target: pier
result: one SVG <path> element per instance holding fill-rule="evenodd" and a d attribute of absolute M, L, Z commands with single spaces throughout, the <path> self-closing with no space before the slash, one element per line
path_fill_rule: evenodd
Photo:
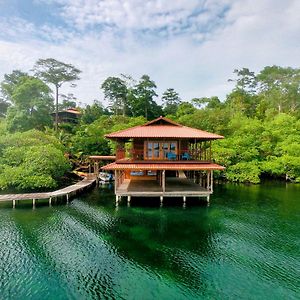
<path fill-rule="evenodd" d="M 93 176 L 90 177 L 86 178 L 81 181 L 69 186 L 52 192 L 38 193 L 30 193 L 10 194 L 0 195 L 0 202 L 4 202 L 11 201 L 14 208 L 17 202 L 22 201 L 28 200 L 32 200 L 33 207 L 35 207 L 37 200 L 47 199 L 51 206 L 53 199 L 61 198 L 65 198 L 67 202 L 74 196 L 93 186 L 97 179 Z"/>

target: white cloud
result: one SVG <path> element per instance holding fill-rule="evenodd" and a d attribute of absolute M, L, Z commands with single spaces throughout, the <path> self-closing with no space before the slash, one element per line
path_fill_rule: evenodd
<path fill-rule="evenodd" d="M 108 0 L 104 1 L 90 0 L 55 0 L 63 6 L 63 16 L 73 23 L 81 28 L 90 25 L 102 24 L 104 23 L 118 26 L 119 28 L 144 29 L 152 29 L 159 28 L 182 21 L 196 8 L 197 8 L 202 1 L 193 0 L 185 1 L 175 0 L 171 1 L 167 0 L 154 0 L 150 1 L 138 0 Z"/>
<path fill-rule="evenodd" d="M 300 21 L 298 23 L 299 1 L 255 0 L 225 1 L 209 0 L 204 2 L 188 0 L 184 1 L 128 1 L 111 0 L 107 1 L 56 0 L 63 4 L 63 13 L 69 21 L 73 18 L 77 26 L 84 27 L 104 22 L 116 24 L 123 30 L 117 30 L 113 27 L 105 27 L 100 30 L 85 30 L 83 34 L 74 29 L 57 28 L 52 24 L 39 27 L 20 19 L 12 29 L 4 22 L 4 31 L 12 37 L 14 41 L 0 40 L 0 75 L 16 69 L 29 70 L 38 58 L 53 57 L 64 62 L 71 63 L 83 71 L 77 88 L 71 91 L 83 102 L 91 102 L 94 98 L 102 99 L 100 84 L 107 77 L 122 73 L 129 74 L 138 79 L 142 74 L 148 74 L 157 83 L 160 93 L 170 87 L 174 87 L 185 101 L 195 97 L 218 95 L 222 98 L 233 88 L 226 80 L 232 77 L 232 72 L 235 68 L 248 67 L 256 72 L 268 65 L 276 65 L 299 67 L 300 55 L 300 41 L 298 37 L 300 30 Z M 168 38 L 162 38 L 159 31 L 151 34 L 136 34 L 136 30 L 158 29 L 165 25 L 169 29 Z M 190 24 L 188 31 L 181 27 L 181 22 Z M 192 14 L 196 8 L 202 8 L 201 13 Z M 69 92 L 66 84 L 64 91 Z M 174 32 L 181 33 L 174 36 Z"/>

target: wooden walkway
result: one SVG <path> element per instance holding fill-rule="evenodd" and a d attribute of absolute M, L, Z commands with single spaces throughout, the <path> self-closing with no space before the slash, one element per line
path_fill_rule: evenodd
<path fill-rule="evenodd" d="M 67 202 L 69 201 L 70 197 L 78 194 L 84 190 L 89 188 L 90 187 L 96 182 L 96 178 L 94 177 L 92 178 L 86 178 L 81 181 L 77 183 L 56 191 L 43 193 L 30 193 L 16 194 L 12 194 L 0 195 L 0 202 L 12 201 L 13 205 L 14 208 L 15 206 L 17 201 L 32 200 L 33 206 L 35 206 L 36 202 L 36 200 L 45 199 L 49 199 L 49 205 L 51 205 L 52 199 L 55 198 L 62 197 L 66 197 Z"/>

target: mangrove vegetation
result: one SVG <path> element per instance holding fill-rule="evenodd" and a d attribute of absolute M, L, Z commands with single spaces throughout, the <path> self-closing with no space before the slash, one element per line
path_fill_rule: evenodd
<path fill-rule="evenodd" d="M 214 160 L 227 168 L 224 172 L 216 173 L 215 176 L 232 182 L 258 183 L 265 178 L 273 178 L 295 182 L 300 182 L 300 69 L 275 66 L 268 66 L 256 74 L 246 68 L 234 71 L 233 78 L 228 80 L 235 84 L 232 90 L 223 100 L 215 96 L 189 99 L 182 99 L 174 87 L 169 88 L 159 96 L 157 85 L 147 74 L 136 79 L 129 75 L 109 77 L 98 85 L 104 95 L 104 103 L 96 100 L 91 104 L 81 106 L 74 95 L 59 95 L 58 90 L 62 84 L 67 84 L 79 79 L 80 70 L 71 65 L 51 59 L 37 61 L 33 73 L 17 70 L 5 75 L 1 85 L 0 110 L 0 188 L 31 189 L 54 188 L 64 175 L 72 169 L 72 162 L 83 160 L 85 156 L 95 154 L 109 155 L 114 153 L 114 146 L 103 136 L 111 132 L 142 124 L 161 115 L 165 116 L 184 125 L 224 135 L 224 140 L 214 141 L 213 146 Z M 77 124 L 58 123 L 57 112 L 61 110 L 75 107 L 81 111 L 81 118 Z M 54 95 L 51 89 L 51 85 L 55 87 Z"/>

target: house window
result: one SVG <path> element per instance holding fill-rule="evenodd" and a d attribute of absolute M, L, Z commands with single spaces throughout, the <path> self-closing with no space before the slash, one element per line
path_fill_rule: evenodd
<path fill-rule="evenodd" d="M 165 142 L 167 141 L 162 142 L 158 141 L 151 141 L 147 142 L 144 143 L 146 143 L 145 147 L 146 151 L 145 155 L 146 159 L 155 160 L 162 160 L 167 158 L 168 153 L 172 153 L 176 155 L 177 155 L 177 142 L 175 141 Z"/>
<path fill-rule="evenodd" d="M 160 156 L 160 143 L 156 142 L 154 143 L 153 144 L 154 151 L 153 154 L 154 158 L 159 158 Z"/>
<path fill-rule="evenodd" d="M 145 156 L 149 159 L 153 158 L 152 157 L 153 151 L 153 143 L 152 142 L 148 142 L 147 151 L 147 155 Z"/>

